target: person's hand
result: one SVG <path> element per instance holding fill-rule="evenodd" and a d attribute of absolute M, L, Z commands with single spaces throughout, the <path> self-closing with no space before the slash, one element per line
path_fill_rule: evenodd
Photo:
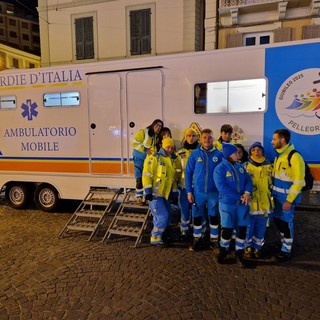
<path fill-rule="evenodd" d="M 145 196 L 145 200 L 150 201 L 154 200 L 153 199 L 153 195 L 151 194 L 146 194 Z"/>
<path fill-rule="evenodd" d="M 244 204 L 248 205 L 251 198 L 249 193 L 244 193 L 241 197 L 242 204 Z"/>
<path fill-rule="evenodd" d="M 190 191 L 187 195 L 187 196 L 189 203 L 193 204 L 194 202 L 194 197 L 192 193 Z"/>
<path fill-rule="evenodd" d="M 283 211 L 290 211 L 291 209 L 292 204 L 290 202 L 286 201 L 284 202 L 282 207 Z"/>

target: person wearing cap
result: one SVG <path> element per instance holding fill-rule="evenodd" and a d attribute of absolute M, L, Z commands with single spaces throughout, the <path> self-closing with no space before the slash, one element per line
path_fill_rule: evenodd
<path fill-rule="evenodd" d="M 143 196 L 142 173 L 145 158 L 150 155 L 157 151 L 156 147 L 158 139 L 158 135 L 160 131 L 163 127 L 163 121 L 159 119 L 155 119 L 148 127 L 144 129 L 140 129 L 135 135 L 131 144 L 133 148 L 134 173 L 136 181 L 136 198 L 138 203 L 143 203 Z"/>
<path fill-rule="evenodd" d="M 271 196 L 272 174 L 272 165 L 268 159 L 267 160 L 264 154 L 264 148 L 260 142 L 254 142 L 249 148 L 249 157 L 245 167 L 251 177 L 253 185 L 253 192 L 250 207 L 250 224 L 247 231 L 247 237 L 245 253 L 245 257 L 261 259 L 261 249 L 264 243 L 264 238 L 269 217 L 273 210 L 273 200 Z"/>
<path fill-rule="evenodd" d="M 291 255 L 294 233 L 293 225 L 294 221 L 294 212 L 296 204 L 301 202 L 301 191 L 305 183 L 305 164 L 301 155 L 297 152 L 293 154 L 289 165 L 288 157 L 291 151 L 294 150 L 294 145 L 290 143 L 291 135 L 290 131 L 286 129 L 279 129 L 275 131 L 271 142 L 277 154 L 277 156 L 274 161 L 273 172 L 272 174 L 273 178 L 272 194 L 275 206 L 273 216 L 273 220 L 280 233 L 282 245 L 280 253 L 276 257 L 279 262 L 285 261 L 290 259 Z"/>
<path fill-rule="evenodd" d="M 144 164 L 142 180 L 144 188 L 145 198 L 148 202 L 153 216 L 153 230 L 152 228 L 150 243 L 153 245 L 163 245 L 164 243 L 163 234 L 170 222 L 170 194 L 178 192 L 177 187 L 181 172 L 181 165 L 174 153 L 175 144 L 172 138 L 166 137 L 168 138 L 163 139 L 161 149 L 156 153 L 150 156 L 145 160 Z"/>
<path fill-rule="evenodd" d="M 170 128 L 166 127 L 163 127 L 160 132 L 158 136 L 158 139 L 156 147 L 156 151 L 159 151 L 162 145 L 162 140 L 167 137 L 168 137 L 172 138 L 172 134 Z"/>
<path fill-rule="evenodd" d="M 232 143 L 232 141 L 233 127 L 229 124 L 225 124 L 221 126 L 220 132 L 220 136 L 215 142 L 214 140 L 214 145 L 218 150 L 222 150 L 222 144 L 223 142 Z"/>
<path fill-rule="evenodd" d="M 179 199 L 179 205 L 181 214 L 180 225 L 181 240 L 187 240 L 188 238 L 191 219 L 191 208 L 192 204 L 188 200 L 186 189 L 185 176 L 185 170 L 188 159 L 192 152 L 199 147 L 199 141 L 198 143 L 199 136 L 195 130 L 191 128 L 187 128 L 184 133 L 184 138 L 182 146 L 177 152 L 179 160 L 180 160 L 182 169 L 181 178 L 179 185 L 180 194 Z"/>
<path fill-rule="evenodd" d="M 203 238 L 205 234 L 205 227 L 208 215 L 210 230 L 210 245 L 213 250 L 218 249 L 219 225 L 218 196 L 218 191 L 213 179 L 213 172 L 216 167 L 222 160 L 222 153 L 213 146 L 213 133 L 211 129 L 205 129 L 201 131 L 200 142 L 201 146 L 193 151 L 189 157 L 188 160 L 185 171 L 185 175 L 186 189 L 188 200 L 192 205 L 193 231 L 194 240 L 190 250 L 197 251 L 203 247 Z"/>
<path fill-rule="evenodd" d="M 221 223 L 221 229 L 220 249 L 217 258 L 217 263 L 224 263 L 226 260 L 232 235 L 234 229 L 237 230 L 235 252 L 236 257 L 239 264 L 244 267 L 247 265 L 243 258 L 245 246 L 246 231 L 249 223 L 249 208 L 250 196 L 252 193 L 252 182 L 250 176 L 246 171 L 242 164 L 238 163 L 238 149 L 234 144 L 222 142 L 223 161 L 216 167 L 214 174 L 214 181 L 219 193 L 219 208 Z"/>

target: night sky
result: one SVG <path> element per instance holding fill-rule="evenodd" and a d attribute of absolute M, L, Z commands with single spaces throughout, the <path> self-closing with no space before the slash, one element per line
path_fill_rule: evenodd
<path fill-rule="evenodd" d="M 31 14 L 32 13 L 36 15 L 37 15 L 37 10 L 36 8 L 38 4 L 38 0 L 3 0 L 1 1 L 13 4 L 18 7 L 22 8 L 27 12 Z"/>

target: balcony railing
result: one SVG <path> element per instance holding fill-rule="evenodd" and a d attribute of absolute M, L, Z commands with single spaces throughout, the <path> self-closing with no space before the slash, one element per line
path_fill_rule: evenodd
<path fill-rule="evenodd" d="M 282 2 L 282 0 L 220 0 L 219 3 L 219 8 L 241 7 L 245 6 L 262 4 L 275 3 Z"/>

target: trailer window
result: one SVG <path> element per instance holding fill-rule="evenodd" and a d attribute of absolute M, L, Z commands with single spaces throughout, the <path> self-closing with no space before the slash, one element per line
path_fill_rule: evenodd
<path fill-rule="evenodd" d="M 79 92 L 64 92 L 60 93 L 50 93 L 44 94 L 43 98 L 43 102 L 45 107 L 49 107 L 68 106 L 78 106 L 80 103 L 80 96 Z"/>
<path fill-rule="evenodd" d="M 12 109 L 16 108 L 16 97 L 14 96 L 1 96 L 0 99 L 0 109 Z"/>
<path fill-rule="evenodd" d="M 262 78 L 260 79 L 254 79 L 231 81 L 200 83 L 195 85 L 194 90 L 194 110 L 196 114 L 215 113 L 231 113 L 254 112 L 261 112 L 265 111 L 266 105 L 266 80 Z"/>

